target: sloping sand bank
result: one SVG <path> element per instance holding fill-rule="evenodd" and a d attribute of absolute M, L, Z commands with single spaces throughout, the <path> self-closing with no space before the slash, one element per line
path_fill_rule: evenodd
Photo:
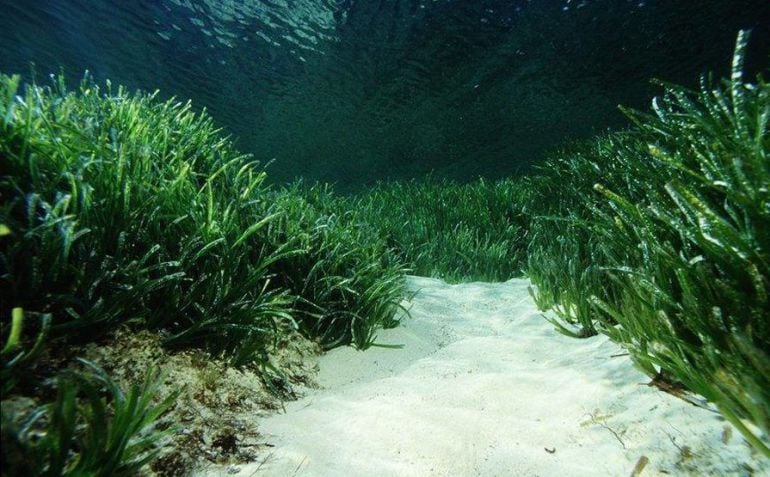
<path fill-rule="evenodd" d="M 233 475 L 330 476 L 629 476 L 647 460 L 639 475 L 770 475 L 770 462 L 754 457 L 740 435 L 714 412 L 697 407 L 645 384 L 650 380 L 634 368 L 621 349 L 603 336 L 578 341 L 558 334 L 539 314 L 528 294 L 526 280 L 514 280 L 501 284 L 474 283 L 454 286 L 435 279 L 409 277 L 410 288 L 419 290 L 411 304 L 411 315 L 400 328 L 379 333 L 379 343 L 404 345 L 400 350 L 375 348 L 362 353 L 349 348 L 335 350 L 321 358 L 319 380 L 323 389 L 310 392 L 304 399 L 286 404 L 286 412 L 262 420 L 259 431 L 275 446 L 263 462 L 227 469 Z M 222 475 L 226 469 L 211 469 L 210 474 Z"/>

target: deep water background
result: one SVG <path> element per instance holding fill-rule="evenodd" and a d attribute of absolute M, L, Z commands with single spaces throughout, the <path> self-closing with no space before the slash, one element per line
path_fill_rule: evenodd
<path fill-rule="evenodd" d="M 107 78 L 133 89 L 161 90 L 162 95 L 193 99 L 196 106 L 207 108 L 223 128 L 237 138 L 239 147 L 264 162 L 274 161 L 269 170 L 275 183 L 298 178 L 335 182 L 340 190 L 355 190 L 376 180 L 415 177 L 430 172 L 462 181 L 484 176 L 492 178 L 521 173 L 558 145 L 627 124 L 616 105 L 644 108 L 659 89 L 648 82 L 651 77 L 693 86 L 706 70 L 726 75 L 738 29 L 753 28 L 747 63 L 750 75 L 768 69 L 770 48 L 770 3 L 766 0 L 677 1 L 665 0 L 539 0 L 523 1 L 381 0 L 277 0 L 273 1 L 199 0 L 40 0 L 33 2 L 0 0 L 0 72 L 35 76 L 40 83 L 61 67 L 73 85 L 87 68 L 99 82 Z"/>

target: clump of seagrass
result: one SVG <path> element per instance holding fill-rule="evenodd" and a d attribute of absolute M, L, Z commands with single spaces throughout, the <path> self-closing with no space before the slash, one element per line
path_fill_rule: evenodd
<path fill-rule="evenodd" d="M 750 83 L 742 75 L 747 33 L 739 33 L 730 80 L 717 81 L 705 76 L 696 91 L 664 83 L 665 93 L 654 101 L 652 113 L 626 111 L 636 125 L 631 131 L 611 135 L 552 160 L 541 169 L 541 176 L 530 179 L 531 195 L 551 200 L 545 203 L 534 197 L 530 202 L 532 222 L 528 273 L 537 287 L 536 297 L 541 307 L 555 306 L 560 317 L 589 331 L 599 330 L 627 347 L 637 365 L 651 376 L 679 382 L 711 401 L 757 450 L 770 457 L 770 246 L 770 134 L 770 85 L 761 77 Z M 561 331 L 571 331 L 559 323 Z"/>
<path fill-rule="evenodd" d="M 517 198 L 519 187 L 517 181 L 510 179 L 493 182 L 481 179 L 465 184 L 429 177 L 418 181 L 379 183 L 371 190 L 358 195 L 350 207 L 361 220 L 375 229 L 410 267 L 413 274 L 442 278 L 451 282 L 476 280 L 487 281 L 504 281 L 520 274 L 524 253 L 522 245 L 524 229 Z"/>
<path fill-rule="evenodd" d="M 88 361 L 80 360 L 84 369 L 80 371 L 67 370 L 56 378 L 56 396 L 53 402 L 41 405 L 23 403 L 14 406 L 15 401 L 5 401 L 2 410 L 2 440 L 3 474 L 11 475 L 75 476 L 79 475 L 120 476 L 133 476 L 158 454 L 156 443 L 166 438 L 174 431 L 174 426 L 160 430 L 153 427 L 153 422 L 173 405 L 178 393 L 170 393 L 161 403 L 155 404 L 151 402 L 161 379 L 157 369 L 150 369 L 141 383 L 131 386 L 126 393 L 98 367 Z"/>
<path fill-rule="evenodd" d="M 123 88 L 99 87 L 87 77 L 71 92 L 60 75 L 49 86 L 21 85 L 19 76 L 0 75 L 0 289 L 0 316 L 10 317 L 15 309 L 25 310 L 25 330 L 11 322 L 0 322 L 0 333 L 14 343 L 24 343 L 25 353 L 2 353 L 3 398 L 16 392 L 34 393 L 46 371 L 35 363 L 41 350 L 59 354 L 61 364 L 74 358 L 71 345 L 98 341 L 122 325 L 161 332 L 166 346 L 202 348 L 227 359 L 232 366 L 256 365 L 266 376 L 280 373 L 268 355 L 284 337 L 300 332 L 327 348 L 351 343 L 362 349 L 375 343 L 377 328 L 395 325 L 403 288 L 401 263 L 370 229 L 352 230 L 349 217 L 327 213 L 326 206 L 307 199 L 315 194 L 321 202 L 333 199 L 312 188 L 303 196 L 297 188 L 274 189 L 265 184 L 266 174 L 258 162 L 236 151 L 205 112 L 196 113 L 189 102 L 159 101 L 156 94 L 129 93 Z M 68 393 L 62 405 L 70 405 L 73 392 L 62 380 L 59 390 Z M 30 453 L 36 452 L 30 441 L 22 441 Z M 91 390 L 78 380 L 79 391 Z M 151 394 L 152 385 L 141 390 Z M 97 422 L 85 420 L 86 428 Z"/>

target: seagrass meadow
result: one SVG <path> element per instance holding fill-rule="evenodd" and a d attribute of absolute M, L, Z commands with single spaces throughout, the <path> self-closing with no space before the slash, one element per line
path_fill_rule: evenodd
<path fill-rule="evenodd" d="M 504 280 L 522 271 L 533 282 L 531 293 L 540 309 L 553 311 L 559 318 L 551 321 L 559 332 L 578 338 L 603 333 L 625 346 L 636 365 L 662 387 L 692 391 L 708 399 L 764 456 L 770 456 L 767 437 L 770 429 L 770 155 L 770 87 L 761 76 L 754 81 L 744 79 L 742 71 L 747 35 L 744 31 L 738 37 L 729 81 L 703 76 L 696 91 L 661 82 L 662 94 L 653 100 L 651 112 L 623 109 L 635 125 L 630 129 L 565 147 L 527 176 L 490 183 L 482 181 L 464 185 L 432 181 L 380 185 L 365 196 L 362 211 L 417 273 L 453 280 Z M 411 211 L 404 221 L 401 210 Z"/>
<path fill-rule="evenodd" d="M 284 183 L 270 182 L 271 166 L 244 151 L 207 110 L 190 101 L 131 89 L 85 75 L 78 84 L 62 73 L 41 81 L 26 81 L 18 75 L 0 74 L 0 350 L 2 389 L 2 475 L 187 475 L 201 462 L 238 462 L 258 459 L 237 442 L 234 426 L 216 421 L 216 413 L 278 409 L 312 378 L 312 357 L 340 346 L 398 348 L 398 344 L 378 342 L 378 332 L 408 321 L 406 275 L 432 276 L 453 283 L 502 282 L 518 276 L 531 280 L 530 296 L 559 332 L 579 340 L 603 334 L 626 349 L 629 358 L 659 389 L 713 408 L 741 433 L 757 455 L 770 460 L 770 87 L 763 74 L 747 75 L 748 31 L 738 34 L 727 76 L 704 74 L 692 89 L 659 80 L 649 108 L 621 108 L 630 125 L 558 146 L 525 173 L 463 181 L 443 176 L 381 181 L 342 193 L 326 182 L 300 179 Z M 177 366 L 191 368 L 195 378 L 181 385 Z M 256 388 L 229 388 L 230 399 L 219 390 L 252 381 Z"/>
<path fill-rule="evenodd" d="M 164 347 L 196 347 L 224 357 L 233 366 L 251 365 L 281 375 L 267 356 L 283 337 L 299 333 L 326 348 L 351 344 L 363 349 L 373 344 L 377 327 L 395 326 L 404 266 L 369 228 L 351 226 L 350 217 L 329 211 L 335 199 L 320 186 L 274 189 L 264 186 L 265 173 L 258 164 L 234 150 L 206 113 L 193 113 L 189 103 L 156 100 L 154 95 L 129 94 L 121 88 L 102 90 L 86 78 L 73 92 L 67 90 L 62 77 L 47 87 L 30 85 L 20 97 L 18 77 L 2 76 L 2 141 L 2 311 L 5 316 L 2 378 L 4 396 L 17 390 L 37 391 L 47 370 L 38 368 L 38 358 L 46 346 L 67 357 L 75 345 L 97 341 L 120 327 L 159 331 Z M 133 473 L 152 456 L 153 435 L 131 440 L 174 401 L 172 396 L 156 407 L 150 405 L 156 372 L 126 394 L 88 361 L 80 374 L 59 377 L 56 400 L 35 411 L 22 423 L 3 422 L 5 462 L 10 473 L 119 475 Z M 112 389 L 113 416 L 105 410 L 107 403 L 95 390 L 104 382 Z M 35 438 L 39 424 L 51 427 L 42 441 Z M 73 447 L 81 450 L 74 464 L 68 458 Z M 82 405 L 75 402 L 80 394 L 86 399 Z M 113 434 L 105 439 L 104 428 Z"/>

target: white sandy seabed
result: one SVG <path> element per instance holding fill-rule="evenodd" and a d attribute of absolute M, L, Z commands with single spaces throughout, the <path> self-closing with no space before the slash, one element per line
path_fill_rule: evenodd
<path fill-rule="evenodd" d="M 623 350 L 603 336 L 580 340 L 558 334 L 537 310 L 528 293 L 526 280 L 450 285 L 435 279 L 409 277 L 409 287 L 417 292 L 401 327 L 379 332 L 379 343 L 404 345 L 402 349 L 375 348 L 362 352 L 349 348 L 335 349 L 320 359 L 320 390 L 310 390 L 304 399 L 286 404 L 286 411 L 261 420 L 260 429 L 266 441 L 276 445 L 264 461 L 227 470 L 231 476 L 543 476 L 770 475 L 770 461 L 754 454 L 738 432 L 715 412 L 695 406 L 646 384 L 650 379 L 635 369 Z M 210 468 L 209 475 L 222 475 L 226 470 Z M 639 473 L 640 459 L 648 462 Z"/>

